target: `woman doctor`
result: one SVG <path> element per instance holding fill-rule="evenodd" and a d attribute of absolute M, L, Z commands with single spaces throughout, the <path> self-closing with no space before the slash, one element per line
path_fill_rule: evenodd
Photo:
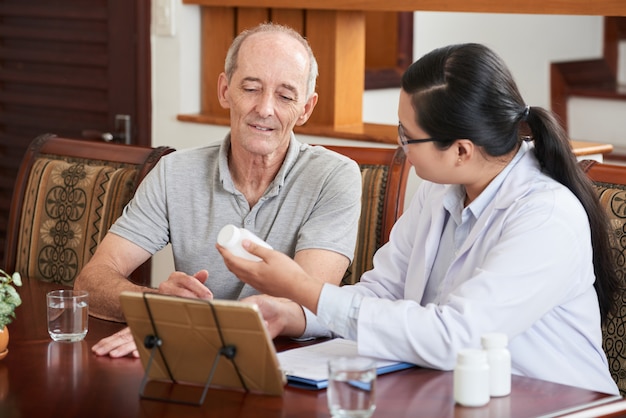
<path fill-rule="evenodd" d="M 337 287 L 309 277 L 290 257 L 245 241 L 248 250 L 264 260 L 257 263 L 238 258 L 218 246 L 230 271 L 265 294 L 281 297 L 258 296 L 249 300 L 258 304 L 273 336 L 278 334 L 303 337 L 336 335 L 357 341 L 359 354 L 414 363 L 424 367 L 452 370 L 459 349 L 480 346 L 480 336 L 491 331 L 508 334 L 513 373 L 618 395 L 618 389 L 610 375 L 602 345 L 601 322 L 613 308 L 613 297 L 618 284 L 609 246 L 606 216 L 586 175 L 580 170 L 565 133 L 551 113 L 542 108 L 526 106 L 508 69 L 495 53 L 481 44 L 458 44 L 434 50 L 411 65 L 403 76 L 398 111 L 398 138 L 417 175 L 423 180 L 408 209 L 394 225 L 389 242 L 374 255 L 374 269 L 365 273 L 356 285 Z"/>

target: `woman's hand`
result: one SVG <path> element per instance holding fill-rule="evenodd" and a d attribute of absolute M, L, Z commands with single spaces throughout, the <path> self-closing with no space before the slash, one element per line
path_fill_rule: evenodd
<path fill-rule="evenodd" d="M 303 334 L 306 324 L 304 313 L 300 305 L 288 299 L 282 298 L 278 298 L 266 295 L 254 295 L 243 299 L 240 301 L 257 305 L 272 339 L 280 335 L 292 337 L 298 337 Z"/>
<path fill-rule="evenodd" d="M 242 245 L 250 253 L 260 257 L 262 261 L 250 261 L 240 257 L 234 256 L 231 252 L 216 243 L 216 247 L 223 257 L 227 268 L 241 280 L 263 293 L 274 296 L 288 298 L 316 313 L 317 304 L 323 283 L 309 276 L 294 260 L 282 253 L 259 246 L 248 240 L 243 240 Z"/>

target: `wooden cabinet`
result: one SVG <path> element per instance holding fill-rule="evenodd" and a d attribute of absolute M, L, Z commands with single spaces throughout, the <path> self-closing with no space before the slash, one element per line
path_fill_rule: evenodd
<path fill-rule="evenodd" d="M 202 104 L 199 114 L 178 115 L 178 119 L 184 121 L 228 125 L 228 114 L 218 105 L 216 93 L 216 80 L 223 67 L 223 58 L 232 39 L 244 28 L 269 20 L 287 24 L 300 31 L 309 40 L 318 60 L 320 72 L 317 90 L 321 98 L 315 111 L 305 126 L 297 128 L 297 133 L 389 143 L 395 143 L 397 132 L 396 125 L 367 124 L 362 121 L 365 63 L 365 26 L 366 12 L 449 11 L 466 12 L 626 16 L 626 3 L 622 0 L 511 0 L 495 2 L 487 0 L 349 0 L 182 0 L 186 4 L 202 5 Z"/>

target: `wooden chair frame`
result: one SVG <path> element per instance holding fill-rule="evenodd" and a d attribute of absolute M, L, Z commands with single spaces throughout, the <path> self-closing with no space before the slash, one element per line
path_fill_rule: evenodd
<path fill-rule="evenodd" d="M 384 201 L 384 216 L 382 224 L 382 230 L 380 246 L 388 241 L 390 232 L 395 222 L 403 212 L 409 171 L 411 166 L 406 159 L 406 157 L 401 147 L 393 148 L 385 148 L 363 147 L 344 146 L 324 145 L 324 147 L 344 155 L 354 160 L 360 165 L 385 165 L 389 167 L 387 183 Z"/>
<path fill-rule="evenodd" d="M 593 160 L 581 160 L 579 165 L 592 181 L 597 182 L 608 183 L 626 186 L 626 166 L 604 163 Z"/>

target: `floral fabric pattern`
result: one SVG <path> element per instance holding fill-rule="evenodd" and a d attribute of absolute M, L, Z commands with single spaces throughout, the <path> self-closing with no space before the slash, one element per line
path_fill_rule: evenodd
<path fill-rule="evenodd" d="M 359 224 L 357 239 L 353 261 L 347 270 L 342 280 L 342 284 L 353 284 L 359 281 L 360 277 L 364 272 L 373 268 L 373 256 L 376 251 L 382 244 L 382 223 L 384 211 L 384 199 L 387 186 L 388 166 L 377 165 L 361 164 L 360 166 L 362 178 L 362 206 Z"/>
<path fill-rule="evenodd" d="M 90 258 L 113 222 L 120 216 L 124 207 L 131 197 L 137 175 L 137 166 L 117 163 L 93 161 L 77 159 L 58 159 L 53 156 L 36 159 L 29 178 L 24 198 L 24 209 L 22 213 L 16 265 L 16 270 L 28 277 L 71 286 L 82 267 Z"/>
<path fill-rule="evenodd" d="M 616 184 L 594 183 L 602 206 L 606 209 L 609 219 L 611 232 L 610 237 L 618 274 L 623 284 L 626 283 L 626 187 Z M 618 308 L 615 314 L 608 317 L 602 329 L 603 335 L 603 347 L 608 359 L 608 363 L 611 374 L 617 384 L 622 396 L 626 395 L 626 292 L 623 288 L 618 294 Z"/>

